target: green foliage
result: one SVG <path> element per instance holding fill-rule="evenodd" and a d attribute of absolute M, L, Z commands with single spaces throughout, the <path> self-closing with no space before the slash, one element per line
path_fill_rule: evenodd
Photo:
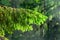
<path fill-rule="evenodd" d="M 0 5 L 10 6 L 12 7 L 21 8 L 19 7 L 25 8 L 32 9 L 36 7 L 40 2 L 40 0 L 1 0 L 0 3 Z"/>
<path fill-rule="evenodd" d="M 35 3 L 39 3 L 40 0 L 24 0 L 25 3 L 30 3 L 28 4 Z"/>
<path fill-rule="evenodd" d="M 1 5 L 9 6 L 10 5 L 10 1 L 8 0 L 1 0 L 0 2 L 0 6 Z"/>
<path fill-rule="evenodd" d="M 9 39 L 3 36 L 0 36 L 0 40 L 9 40 Z"/>
<path fill-rule="evenodd" d="M 10 34 L 15 30 L 21 30 L 23 32 L 33 30 L 33 28 L 31 24 L 41 25 L 42 24 L 46 21 L 47 17 L 38 12 L 27 9 L 19 8 L 21 9 L 16 8 L 6 7 L 0 7 L 0 30 L 2 34 L 3 32 L 2 36 L 5 32 L 11 33 Z"/>

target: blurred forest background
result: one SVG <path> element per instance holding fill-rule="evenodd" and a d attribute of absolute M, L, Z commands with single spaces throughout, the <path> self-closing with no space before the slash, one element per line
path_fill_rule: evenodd
<path fill-rule="evenodd" d="M 3 38 L 7 38 L 5 40 L 60 40 L 60 0 L 0 0 L 0 34 L 1 35 L 0 38 L 4 39 Z M 25 19 L 27 18 L 25 17 L 26 15 L 30 15 L 29 17 L 31 16 L 31 19 L 33 19 L 33 20 L 28 21 L 28 25 L 32 25 L 32 27 L 30 27 L 30 26 L 27 28 L 27 27 L 25 27 L 26 24 L 25 24 Z M 12 23 L 12 20 L 9 20 L 4 23 L 2 20 L 10 19 L 10 15 L 12 15 L 13 14 L 12 18 L 14 16 L 13 23 Z M 25 27 L 25 29 L 22 29 L 22 27 L 19 27 L 17 28 L 17 26 L 16 27 L 15 26 L 14 27 L 11 27 L 12 24 L 15 24 L 19 26 L 21 25 L 24 26 L 23 28 Z M 36 19 L 33 19 L 36 15 L 39 15 L 37 17 L 38 20 L 36 21 Z M 23 19 L 23 21 L 21 21 L 22 24 L 18 23 L 19 21 Z M 30 13 L 33 13 L 33 15 L 35 15 L 35 16 L 32 16 L 30 15 Z M 4 15 L 6 14 L 7 16 L 4 16 L 2 17 L 2 13 Z M 22 15 L 25 15 L 21 17 L 19 20 L 17 20 Z M 36 22 L 33 23 L 33 21 L 36 21 Z M 8 22 L 12 23 L 11 25 Z M 16 19 L 14 15 L 16 15 Z M 8 26 L 6 27 L 5 24 Z M 36 24 L 39 24 L 39 25 L 36 25 Z M 18 29 L 21 28 L 20 30 Z M 20 10 L 19 12 L 18 10 Z M 14 12 L 12 12 L 13 10 Z M 15 12 L 16 14 L 14 14 Z M 40 16 L 42 16 L 41 18 Z M 18 24 L 16 24 L 17 22 Z M 23 14 L 26 13 L 26 14 Z M 6 13 L 4 14 L 4 13 Z M 11 14 L 11 13 L 13 13 Z M 37 14 L 35 15 L 35 14 Z M 25 19 L 24 18 L 25 17 Z M 41 22 L 39 23 L 39 22 Z M 5 29 L 5 28 L 7 28 Z M 30 28 L 28 29 L 28 28 Z M 28 30 L 26 31 L 26 30 Z M 4 37 L 2 38 L 2 37 Z M 11 13 L 10 13 L 11 12 Z M 37 12 L 37 13 L 36 13 Z M 20 13 L 20 14 L 19 13 Z M 34 13 L 35 13 L 35 14 Z M 19 15 L 20 15 L 20 16 Z M 29 19 L 29 18 L 28 18 Z M 30 24 L 29 24 L 30 23 Z M 20 24 L 20 25 L 19 25 Z M 16 30 L 15 30 L 16 29 Z M 12 32 L 13 32 L 13 33 Z"/>

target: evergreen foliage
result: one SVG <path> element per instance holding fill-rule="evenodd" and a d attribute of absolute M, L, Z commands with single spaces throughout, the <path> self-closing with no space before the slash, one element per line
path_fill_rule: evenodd
<path fill-rule="evenodd" d="M 31 24 L 41 25 L 42 24 L 46 21 L 47 18 L 48 17 L 36 11 L 31 10 L 29 9 L 17 8 L 5 7 L 7 6 L 1 7 L 0 5 L 0 35 L 5 35 L 5 31 L 6 32 L 10 34 L 12 34 L 14 30 L 21 30 L 23 32 L 33 30 L 33 28 Z"/>

